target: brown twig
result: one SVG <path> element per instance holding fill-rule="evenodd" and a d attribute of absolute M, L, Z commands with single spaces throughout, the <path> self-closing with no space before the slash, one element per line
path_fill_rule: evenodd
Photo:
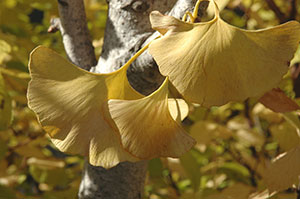
<path fill-rule="evenodd" d="M 234 160 L 241 164 L 242 165 L 247 168 L 250 174 L 250 181 L 252 185 L 252 186 L 256 187 L 257 185 L 256 178 L 257 177 L 255 176 L 260 177 L 258 173 L 257 174 L 256 169 L 253 169 L 248 163 L 243 160 L 242 156 L 239 151 L 234 150 L 229 144 L 229 147 L 227 147 L 226 146 L 225 151 L 229 153 L 233 159 Z"/>
<path fill-rule="evenodd" d="M 287 21 L 287 19 L 284 13 L 282 13 L 278 6 L 275 4 L 274 0 L 266 0 L 267 3 L 270 9 L 274 12 L 280 23 L 283 23 Z"/>
<path fill-rule="evenodd" d="M 170 171 L 167 177 L 168 177 L 168 180 L 170 185 L 175 192 L 176 196 L 180 197 L 181 195 L 180 191 L 177 185 L 172 176 L 171 170 L 168 171 Z"/>
<path fill-rule="evenodd" d="M 297 0 L 291 0 L 290 7 L 290 15 L 288 20 L 295 20 L 297 16 L 298 12 L 297 11 Z"/>

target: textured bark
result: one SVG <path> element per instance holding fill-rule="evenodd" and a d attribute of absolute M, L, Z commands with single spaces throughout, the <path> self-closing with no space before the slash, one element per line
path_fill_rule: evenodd
<path fill-rule="evenodd" d="M 125 63 L 144 45 L 156 37 L 157 35 L 151 28 L 149 20 L 149 13 L 154 10 L 158 10 L 163 13 L 168 13 L 179 18 L 187 11 L 191 11 L 196 0 L 108 0 L 109 8 L 104 40 L 103 51 L 96 67 L 90 67 L 96 65 L 95 56 L 87 29 L 84 9 L 83 0 L 58 0 L 59 6 L 60 20 L 56 19 L 52 20 L 52 26 L 49 28 L 49 32 L 53 32 L 57 29 L 61 31 L 66 52 L 72 62 L 77 65 L 87 70 L 91 68 L 92 72 L 104 73 L 111 72 L 119 68 Z M 137 199 L 142 198 L 144 182 L 146 174 L 147 161 L 142 161 L 137 163 L 124 162 L 111 169 L 107 170 L 101 167 L 95 167 L 86 162 L 80 187 L 79 194 L 79 199 Z M 149 94 L 158 87 L 163 79 L 158 70 L 156 64 L 151 56 L 146 51 L 133 63 L 128 71 L 128 77 L 131 84 L 135 89 L 144 94 Z"/>
<path fill-rule="evenodd" d="M 89 70 L 93 66 L 95 66 L 97 62 L 94 51 L 88 31 L 86 21 L 86 17 L 83 0 L 58 0 L 59 8 L 60 19 L 52 19 L 52 28 L 56 28 L 60 30 L 63 38 L 64 47 L 69 59 L 76 65 L 84 69 Z"/>
<path fill-rule="evenodd" d="M 159 35 L 151 28 L 149 17 L 151 11 L 156 10 L 179 18 L 187 11 L 191 11 L 196 1 L 197 0 L 147 0 L 109 0 L 109 6 L 108 17 L 106 27 L 102 54 L 96 67 L 92 69 L 93 72 L 106 73 L 114 71 L 119 68 L 124 64 L 143 46 Z M 128 71 L 128 79 L 132 86 L 138 91 L 146 95 L 157 89 L 163 80 L 164 79 L 159 72 L 156 63 L 146 50 L 133 64 L 132 64 Z M 146 9 L 135 10 L 134 5 L 140 2 L 141 7 Z"/>
<path fill-rule="evenodd" d="M 147 161 L 140 161 L 142 162 L 134 163 L 126 162 L 122 163 L 117 166 L 107 170 L 101 167 L 95 167 L 91 165 L 86 162 L 85 167 L 84 173 L 80 187 L 79 198 L 86 199 L 142 199 L 146 170 L 147 170 Z"/>

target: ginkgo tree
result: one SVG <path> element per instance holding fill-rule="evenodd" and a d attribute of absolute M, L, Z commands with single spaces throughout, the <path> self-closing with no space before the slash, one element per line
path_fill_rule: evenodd
<path fill-rule="evenodd" d="M 207 22 L 195 22 L 201 0 L 198 0 L 193 13 L 186 13 L 182 20 L 153 11 L 150 15 L 151 27 L 158 31 L 161 35 L 144 47 L 117 71 L 105 74 L 97 74 L 83 70 L 72 64 L 50 49 L 43 47 L 38 47 L 31 53 L 29 67 L 31 78 L 28 88 L 28 105 L 36 114 L 44 130 L 48 133 L 56 147 L 64 152 L 86 156 L 92 165 L 110 168 L 121 162 L 128 161 L 134 162 L 159 157 L 169 157 L 178 158 L 191 149 L 196 142 L 184 129 L 181 125 L 181 119 L 187 105 L 172 97 L 172 92 L 168 92 L 168 85 L 172 84 L 177 91 L 176 96 L 180 96 L 186 103 L 208 108 L 215 106 L 220 106 L 232 101 L 241 101 L 251 98 L 259 99 L 268 92 L 277 87 L 288 70 L 289 64 L 300 42 L 300 23 L 292 21 L 275 27 L 252 31 L 240 29 L 228 24 L 221 19 L 217 2 L 210 0 L 215 8 L 215 15 L 213 19 Z M 129 84 L 126 74 L 129 65 L 147 48 L 157 63 L 161 74 L 165 76 L 165 80 L 159 88 L 148 96 L 144 96 L 133 89 Z M 286 156 L 275 161 L 271 167 L 270 171 L 284 172 L 280 163 L 299 157 L 299 145 L 297 145 Z M 300 173 L 297 166 L 282 187 L 274 185 L 273 180 L 269 187 L 271 191 L 278 191 L 290 187 L 297 179 Z M 292 115 L 286 115 L 291 121 Z"/>

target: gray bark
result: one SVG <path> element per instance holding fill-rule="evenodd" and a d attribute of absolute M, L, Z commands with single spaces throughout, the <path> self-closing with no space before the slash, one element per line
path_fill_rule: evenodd
<path fill-rule="evenodd" d="M 91 70 L 92 72 L 106 73 L 114 71 L 119 68 L 124 64 L 143 46 L 159 35 L 151 27 L 149 17 L 151 11 L 156 10 L 179 18 L 183 16 L 186 11 L 191 11 L 197 0 L 147 0 L 109 0 L 109 8 L 104 40 L 103 49 L 101 56 L 96 67 Z M 129 81 L 134 88 L 141 93 L 147 95 L 157 89 L 164 79 L 159 72 L 156 64 L 150 54 L 146 51 L 131 65 L 128 71 L 128 77 Z M 136 9 L 135 4 L 141 5 L 141 9 Z"/>
<path fill-rule="evenodd" d="M 89 34 L 86 22 L 86 16 L 84 8 L 84 4 L 82 0 L 74 0 L 72 1 L 68 0 L 58 0 L 58 4 L 60 19 L 52 19 L 50 29 L 49 27 L 48 32 L 55 32 L 56 30 L 60 30 L 63 40 L 64 47 L 68 57 L 72 63 L 84 69 L 88 70 L 97 63 L 94 51 Z"/>
<path fill-rule="evenodd" d="M 66 52 L 69 58 L 72 62 L 80 67 L 94 72 L 103 73 L 111 72 L 119 68 L 125 63 L 144 45 L 156 37 L 157 34 L 151 28 L 149 18 L 149 13 L 154 10 L 170 14 L 176 17 L 181 17 L 187 11 L 191 11 L 196 0 L 108 0 L 109 7 L 102 54 L 96 66 L 95 56 L 87 28 L 83 0 L 58 0 L 59 6 L 60 19 L 54 19 L 48 32 L 53 32 L 57 29 L 61 31 Z M 147 161 L 142 161 L 137 163 L 124 162 L 111 169 L 107 170 L 101 167 L 95 167 L 86 162 L 80 187 L 79 194 L 79 199 L 137 199 L 142 198 L 144 182 L 146 174 Z M 135 89 L 144 94 L 148 94 L 154 91 L 161 83 L 163 79 L 159 72 L 156 64 L 151 56 L 146 51 L 132 64 L 128 71 L 128 78 L 131 84 Z"/>

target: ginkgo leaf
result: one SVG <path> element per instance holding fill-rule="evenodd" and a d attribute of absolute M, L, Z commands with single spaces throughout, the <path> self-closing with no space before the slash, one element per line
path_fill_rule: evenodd
<path fill-rule="evenodd" d="M 226 7 L 230 0 L 215 0 L 215 1 L 217 4 L 221 12 L 225 7 Z M 210 16 L 214 16 L 215 12 L 214 4 L 213 3 L 209 3 L 207 10 L 208 15 Z"/>
<path fill-rule="evenodd" d="M 150 95 L 144 98 L 136 100 L 109 100 L 109 111 L 120 132 L 122 145 L 128 152 L 141 159 L 148 159 L 156 157 L 179 157 L 191 148 L 195 143 L 195 142 L 176 121 L 174 121 L 169 111 L 168 104 L 168 77 L 159 89 Z"/>
<path fill-rule="evenodd" d="M 29 66 L 30 72 L 32 79 L 29 84 L 27 97 L 29 106 L 37 115 L 41 124 L 46 132 L 51 136 L 53 142 L 61 151 L 88 156 L 91 164 L 108 168 L 113 166 L 122 161 L 136 161 L 138 160 L 122 149 L 120 143 L 120 137 L 115 126 L 108 113 L 107 99 L 135 99 L 143 97 L 132 89 L 127 80 L 125 67 L 115 72 L 107 74 L 96 74 L 85 71 L 72 64 L 50 49 L 43 47 L 37 47 L 31 54 Z"/>
<path fill-rule="evenodd" d="M 168 101 L 169 110 L 172 117 L 172 118 L 178 122 L 180 122 L 185 119 L 188 115 L 189 111 L 189 107 L 188 105 L 183 99 L 169 98 Z"/>
<path fill-rule="evenodd" d="M 263 176 L 266 183 L 270 191 L 271 192 L 284 190 L 290 187 L 295 183 L 299 183 L 300 169 L 300 145 L 298 145 L 298 146 L 285 153 L 278 156 L 275 160 L 266 170 L 266 172 L 264 176 Z"/>
<path fill-rule="evenodd" d="M 300 23 L 293 21 L 274 27 L 256 31 L 250 30 L 245 30 L 229 25 L 220 18 L 218 9 L 214 1 L 212 1 L 215 5 L 215 18 L 209 22 L 197 23 L 183 22 L 171 16 L 166 16 L 161 14 L 157 11 L 153 11 L 150 15 L 151 24 L 153 29 L 158 30 L 163 36 L 151 42 L 148 50 L 158 64 L 160 72 L 164 75 L 169 77 L 171 82 L 184 97 L 189 101 L 208 107 L 215 105 L 222 105 L 230 101 L 241 101 L 251 97 L 259 97 L 276 86 L 288 70 L 289 62 L 293 57 L 295 51 L 300 40 Z"/>
<path fill-rule="evenodd" d="M 294 101 L 288 97 L 286 95 L 282 90 L 278 88 L 275 88 L 270 91 L 264 94 L 259 100 L 259 102 L 266 106 L 268 108 L 274 111 L 275 112 L 289 112 L 294 111 L 300 109 L 299 105 Z"/>

